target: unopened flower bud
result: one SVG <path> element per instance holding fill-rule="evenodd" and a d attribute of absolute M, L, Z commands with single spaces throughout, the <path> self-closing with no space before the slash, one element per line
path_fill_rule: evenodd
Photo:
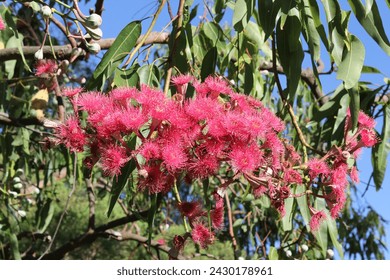
<path fill-rule="evenodd" d="M 146 169 L 142 169 L 138 171 L 139 176 L 143 177 L 145 180 L 148 176 L 148 173 Z"/>
<path fill-rule="evenodd" d="M 18 216 L 25 217 L 26 217 L 27 213 L 23 210 L 19 210 L 16 212 L 20 215 Z"/>
<path fill-rule="evenodd" d="M 9 194 L 13 196 L 15 199 L 18 195 L 18 193 L 13 191 L 9 191 Z"/>
<path fill-rule="evenodd" d="M 16 176 L 22 176 L 24 174 L 24 170 L 20 168 L 16 170 L 15 175 Z"/>
<path fill-rule="evenodd" d="M 102 25 L 102 20 L 101 16 L 95 13 L 94 13 L 89 16 L 88 15 L 85 19 L 84 25 L 85 25 L 90 28 L 97 28 Z"/>
<path fill-rule="evenodd" d="M 33 193 L 38 194 L 40 193 L 40 189 L 36 187 L 33 189 Z"/>
<path fill-rule="evenodd" d="M 41 47 L 37 52 L 36 51 L 34 55 L 35 59 L 40 60 L 44 59 L 43 58 L 43 51 Z"/>
<path fill-rule="evenodd" d="M 301 247 L 303 252 L 307 252 L 309 249 L 307 245 L 305 244 L 304 243 Z"/>
<path fill-rule="evenodd" d="M 22 183 L 17 183 L 12 186 L 16 189 L 21 189 L 23 187 Z"/>
<path fill-rule="evenodd" d="M 288 258 L 290 258 L 292 256 L 292 252 L 289 250 L 288 249 L 285 253 Z"/>
<path fill-rule="evenodd" d="M 88 51 L 93 54 L 96 54 L 100 52 L 101 50 L 101 48 L 99 44 L 97 43 L 93 43 L 91 44 L 87 44 Z"/>
<path fill-rule="evenodd" d="M 327 254 L 328 258 L 332 259 L 334 256 L 334 251 L 332 249 L 328 249 L 327 252 Z"/>
<path fill-rule="evenodd" d="M 351 155 L 350 154 L 348 151 L 344 151 L 343 150 L 342 155 L 344 159 L 349 159 Z"/>
<path fill-rule="evenodd" d="M 51 17 L 52 13 L 52 11 L 50 7 L 48 6 L 43 6 L 41 9 L 42 14 L 45 19 L 47 19 Z"/>
<path fill-rule="evenodd" d="M 17 183 L 21 183 L 21 179 L 19 177 L 15 176 L 13 179 L 13 183 L 16 184 Z"/>
<path fill-rule="evenodd" d="M 99 28 L 94 28 L 96 29 L 86 27 L 86 29 L 88 33 L 89 34 L 84 37 L 88 38 L 89 36 L 94 40 L 100 40 L 102 38 L 103 34 L 102 30 Z"/>

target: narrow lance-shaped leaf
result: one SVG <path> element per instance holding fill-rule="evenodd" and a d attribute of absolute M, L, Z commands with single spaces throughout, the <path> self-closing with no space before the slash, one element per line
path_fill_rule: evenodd
<path fill-rule="evenodd" d="M 343 53 L 343 58 L 339 66 L 337 74 L 337 79 L 344 80 L 344 85 L 347 90 L 352 88 L 358 83 L 362 70 L 364 63 L 365 53 L 365 49 L 363 44 L 355 35 L 350 35 L 350 50 L 345 45 Z"/>
<path fill-rule="evenodd" d="M 383 124 L 381 136 L 381 142 L 374 146 L 372 150 L 373 173 L 373 177 L 376 188 L 378 191 L 381 187 L 386 173 L 388 155 L 390 151 L 390 106 L 387 104 L 384 108 Z"/>
<path fill-rule="evenodd" d="M 92 78 L 87 85 L 87 89 L 91 89 L 96 85 L 104 82 L 101 76 L 109 77 L 115 70 L 120 64 L 123 60 L 134 47 L 141 33 L 141 25 L 140 21 L 135 21 L 128 24 L 119 34 L 108 51 L 104 55 L 102 59 L 96 68 L 93 74 Z"/>
<path fill-rule="evenodd" d="M 270 36 L 275 28 L 276 24 L 276 17 L 281 7 L 281 0 L 260 0 L 262 1 L 258 1 L 258 10 L 260 22 L 261 26 L 265 33 L 264 41 L 266 41 Z"/>
<path fill-rule="evenodd" d="M 328 225 L 326 221 L 323 221 L 321 224 L 319 229 L 313 233 L 318 243 L 321 248 L 321 251 L 324 257 L 326 257 L 326 252 L 328 248 Z M 317 198 L 314 204 L 315 209 L 320 210 L 318 211 L 325 210 L 325 200 L 321 198 Z"/>
<path fill-rule="evenodd" d="M 360 109 L 360 94 L 357 88 L 358 87 L 355 87 L 348 90 L 348 91 L 350 98 L 350 109 L 352 124 L 352 128 L 350 129 L 354 130 L 357 126 L 358 122 L 358 116 Z"/>
<path fill-rule="evenodd" d="M 329 235 L 333 244 L 337 251 L 341 259 L 345 258 L 344 257 L 344 252 L 342 246 L 339 241 L 338 231 L 337 227 L 336 222 L 335 220 L 330 218 L 328 214 L 327 223 Z"/>
<path fill-rule="evenodd" d="M 365 8 L 361 0 L 348 0 L 353 12 L 360 23 L 366 31 L 377 43 L 389 56 L 390 54 L 390 43 L 383 26 L 382 20 L 379 11 L 378 7 L 375 1 L 371 4 L 371 10 L 369 11 Z"/>
<path fill-rule="evenodd" d="M 122 167 L 121 172 L 122 173 L 118 176 L 114 177 L 112 185 L 110 198 L 108 211 L 107 212 L 107 216 L 109 217 L 115 205 L 120 194 L 130 178 L 131 174 L 135 169 L 136 167 L 136 163 L 134 159 L 132 159 L 126 163 L 124 167 Z M 130 149 L 134 149 L 136 144 L 136 139 L 137 139 L 135 135 L 133 135 L 133 136 L 129 141 L 129 147 Z"/>

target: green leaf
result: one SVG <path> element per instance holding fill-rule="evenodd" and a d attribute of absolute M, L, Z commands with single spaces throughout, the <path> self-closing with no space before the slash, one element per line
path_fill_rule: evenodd
<path fill-rule="evenodd" d="M 383 26 L 382 20 L 379 11 L 378 7 L 375 1 L 372 3 L 370 12 L 369 10 L 368 12 L 362 3 L 361 0 L 348 0 L 353 12 L 360 23 L 366 31 L 377 43 L 389 56 L 390 54 L 390 43 Z"/>
<path fill-rule="evenodd" d="M 108 78 L 115 70 L 120 64 L 123 60 L 134 47 L 141 33 L 141 25 L 140 21 L 133 21 L 127 25 L 124 29 L 122 29 L 110 48 L 104 55 L 102 59 L 96 68 L 91 79 L 87 84 L 87 88 L 91 89 L 96 86 L 100 87 L 105 82 L 105 78 Z"/>
<path fill-rule="evenodd" d="M 346 91 L 343 91 L 339 93 L 344 95 L 342 97 L 340 100 L 340 103 L 338 104 L 339 108 L 337 114 L 337 116 L 335 120 L 333 129 L 331 137 L 332 145 L 336 145 L 340 144 L 343 138 L 344 134 L 344 124 L 345 118 L 350 102 L 350 98 Z"/>
<path fill-rule="evenodd" d="M 383 74 L 381 71 L 374 67 L 370 66 L 368 66 L 364 65 L 362 69 L 362 73 L 369 74 L 380 74 L 384 75 Z"/>
<path fill-rule="evenodd" d="M 248 12 L 246 0 L 237 0 L 234 7 L 233 20 L 233 26 L 236 31 L 239 32 L 243 31 L 243 30 L 246 26 L 248 22 L 247 16 L 248 14 Z"/>
<path fill-rule="evenodd" d="M 348 90 L 347 90 L 349 94 L 350 98 L 350 110 L 351 114 L 352 126 L 351 130 L 353 130 L 357 127 L 358 121 L 358 117 L 360 109 L 360 94 L 357 88 L 355 87 Z"/>
<path fill-rule="evenodd" d="M 262 1 L 258 1 L 258 10 L 260 22 L 261 26 L 265 33 L 264 41 L 266 41 L 270 36 L 275 28 L 276 24 L 276 18 L 279 11 L 281 7 L 281 4 L 282 0 L 260 0 Z"/>
<path fill-rule="evenodd" d="M 300 212 L 304 221 L 306 225 L 307 230 L 309 231 L 310 229 L 309 225 L 310 219 L 311 218 L 310 211 L 307 204 L 306 197 L 307 196 L 303 195 L 296 198 L 297 203 L 299 207 Z M 306 191 L 306 189 L 304 185 L 298 185 L 296 186 L 294 194 L 298 194 L 300 195 Z"/>
<path fill-rule="evenodd" d="M 334 246 L 338 252 L 339 255 L 342 260 L 344 257 L 344 252 L 342 246 L 339 241 L 337 225 L 336 226 L 336 221 L 333 219 L 329 218 L 329 216 L 328 215 L 327 222 L 327 223 L 329 235 Z"/>
<path fill-rule="evenodd" d="M 18 40 L 19 44 L 17 44 L 17 47 L 21 56 L 24 65 L 29 72 L 31 72 L 29 65 L 26 60 L 23 51 L 23 35 L 21 34 L 19 34 L 17 27 L 11 14 L 9 11 L 10 10 L 7 10 L 4 18 L 6 22 L 8 28 L 11 29 L 14 34 L 15 38 Z"/>
<path fill-rule="evenodd" d="M 315 232 L 312 233 L 315 237 L 318 243 L 321 248 L 321 251 L 324 257 L 326 257 L 326 252 L 328 248 L 328 226 L 326 221 L 322 222 L 319 229 Z M 314 204 L 314 208 L 320 211 L 326 209 L 325 204 L 325 200 L 321 198 L 317 198 Z"/>
<path fill-rule="evenodd" d="M 223 32 L 218 24 L 216 24 L 213 22 L 208 22 L 204 24 L 203 29 L 204 33 L 208 39 L 209 38 L 212 42 L 213 46 L 215 46 L 218 40 L 220 40 L 221 37 Z"/>
<path fill-rule="evenodd" d="M 374 146 L 372 150 L 373 175 L 374 182 L 378 191 L 382 186 L 383 181 L 386 173 L 388 155 L 390 151 L 390 105 L 387 104 L 384 108 L 383 125 L 381 135 L 381 142 Z"/>
<path fill-rule="evenodd" d="M 139 77 L 137 71 L 139 68 L 139 66 L 137 63 L 128 69 L 119 69 L 115 72 L 114 81 L 115 86 L 120 87 L 135 87 L 139 81 Z"/>
<path fill-rule="evenodd" d="M 111 190 L 110 197 L 109 207 L 107 213 L 108 218 L 110 216 L 119 196 L 126 185 L 130 177 L 132 172 L 135 170 L 136 166 L 135 160 L 131 158 L 131 160 L 127 162 L 125 166 L 121 169 L 121 174 L 118 176 L 114 177 Z"/>
<path fill-rule="evenodd" d="M 302 10 L 304 26 L 305 32 L 305 38 L 309 46 L 311 55 L 312 56 L 314 61 L 318 61 L 320 57 L 320 36 L 317 30 L 316 24 L 314 20 L 314 17 L 311 10 L 309 0 L 304 0 L 304 7 Z"/>
<path fill-rule="evenodd" d="M 300 41 L 301 23 L 299 17 L 295 15 L 290 15 L 287 17 L 283 30 L 281 28 L 279 19 L 276 35 L 277 41 L 277 46 L 280 62 L 286 75 L 287 79 L 287 90 L 291 99 L 293 99 L 297 90 L 301 76 L 301 67 L 304 56 L 302 46 Z M 296 11 L 295 7 L 292 11 Z"/>
<path fill-rule="evenodd" d="M 244 92 L 246 95 L 250 95 L 253 90 L 254 82 L 254 80 L 252 66 L 251 64 L 245 63 L 245 75 L 244 88 Z"/>
<path fill-rule="evenodd" d="M 16 59 L 12 59 L 14 60 L 9 60 L 4 62 L 5 66 L 5 70 L 7 74 L 7 78 L 10 79 L 12 79 L 14 75 L 15 68 L 17 61 Z M 18 39 L 16 36 L 13 36 L 9 38 L 6 44 L 6 49 L 9 48 L 16 48 L 21 44 L 23 39 L 20 35 Z"/>
<path fill-rule="evenodd" d="M 151 65 L 144 65 L 137 70 L 138 75 L 140 84 L 145 84 L 150 86 L 159 87 L 159 84 L 160 82 L 156 75 L 157 72 L 158 74 L 158 67 L 153 64 L 149 64 Z"/>
<path fill-rule="evenodd" d="M 276 248 L 272 246 L 271 245 L 268 255 L 268 259 L 271 260 L 277 260 L 279 259 L 278 254 L 278 252 Z"/>
<path fill-rule="evenodd" d="M 39 234 L 45 232 L 51 221 L 52 220 L 55 208 L 54 204 L 53 204 L 51 199 L 48 199 L 44 205 L 39 210 L 39 212 L 37 212 L 38 218 L 37 226 Z"/>
<path fill-rule="evenodd" d="M 350 37 L 350 47 L 349 51 L 346 46 L 344 47 L 343 56 L 342 60 L 338 68 L 337 75 L 337 79 L 344 80 L 344 85 L 347 90 L 355 86 L 358 82 L 363 68 L 365 55 L 365 50 L 364 46 L 360 40 L 356 36 L 352 35 Z"/>
<path fill-rule="evenodd" d="M 217 60 L 218 54 L 217 49 L 215 46 L 208 51 L 203 59 L 202 63 L 201 74 L 201 79 L 202 81 L 210 75 L 214 73 L 215 71 Z"/>
<path fill-rule="evenodd" d="M 14 233 L 9 233 L 9 237 L 10 245 L 12 253 L 13 259 L 16 260 L 21 260 L 21 257 L 19 249 L 19 243 L 17 237 L 18 236 Z"/>
<path fill-rule="evenodd" d="M 286 199 L 285 200 L 285 214 L 282 220 L 283 230 L 286 231 L 291 231 L 292 229 L 292 223 L 294 215 L 293 207 L 294 203 L 294 198 L 288 198 Z"/>

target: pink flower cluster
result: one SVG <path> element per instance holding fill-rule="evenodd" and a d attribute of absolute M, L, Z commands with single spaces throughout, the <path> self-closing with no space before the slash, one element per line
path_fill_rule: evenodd
<path fill-rule="evenodd" d="M 294 196 L 291 192 L 291 184 L 307 184 L 308 191 L 315 184 L 322 188 L 322 193 L 307 192 L 303 195 L 321 196 L 325 198 L 334 219 L 345 204 L 345 191 L 348 173 L 354 181 L 358 180 L 356 167 L 348 165 L 348 156 L 356 157 L 361 147 L 374 145 L 377 141 L 373 127 L 375 123 L 364 113 L 359 114 L 359 126 L 354 135 L 347 135 L 345 145 L 340 148 L 332 148 L 323 158 L 310 160 L 306 168 L 302 166 L 302 160 L 293 147 L 278 135 L 284 128 L 284 123 L 259 101 L 251 97 L 234 92 L 223 78 L 210 76 L 202 83 L 187 75 L 173 77 L 172 83 L 178 88 L 176 94 L 169 98 L 160 90 L 141 85 L 140 89 L 132 88 L 117 88 L 105 95 L 99 92 L 88 92 L 82 93 L 80 89 L 68 89 L 64 94 L 69 97 L 77 115 L 80 110 L 88 113 L 86 124 L 82 126 L 75 117 L 69 117 L 66 122 L 57 129 L 58 140 L 74 152 L 87 151 L 89 155 L 84 162 L 90 169 L 99 162 L 106 175 L 113 176 L 121 174 L 121 168 L 131 159 L 135 160 L 139 176 L 139 188 L 151 194 L 170 191 L 176 178 L 183 175 L 188 182 L 209 177 L 217 174 L 222 166 L 229 175 L 226 182 L 233 182 L 243 177 L 248 181 L 255 196 L 269 196 L 272 205 L 284 216 L 285 199 Z M 202 247 L 209 245 L 215 239 L 212 230 L 222 229 L 224 220 L 224 207 L 223 198 L 214 194 L 215 207 L 210 214 L 212 225 L 206 226 L 205 219 L 206 215 L 199 202 L 183 202 L 178 206 L 183 216 L 187 217 L 193 229 L 192 239 Z M 312 211 L 313 218 L 311 224 L 313 230 L 318 229 L 319 224 L 324 218 L 325 213 Z M 136 135 L 138 140 L 135 148 L 131 150 L 126 141 L 130 135 Z M 190 83 L 196 91 L 195 97 L 187 98 L 186 93 Z M 346 132 L 350 130 L 350 117 L 347 117 Z M 225 184 L 219 188 L 224 188 L 229 184 Z"/>
<path fill-rule="evenodd" d="M 5 30 L 6 26 L 4 22 L 2 17 L 0 15 L 0 31 Z"/>

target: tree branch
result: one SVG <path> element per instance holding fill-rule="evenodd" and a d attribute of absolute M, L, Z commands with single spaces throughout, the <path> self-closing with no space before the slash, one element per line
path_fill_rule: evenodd
<path fill-rule="evenodd" d="M 53 58 L 52 50 L 59 59 L 66 59 L 70 58 L 73 49 L 72 45 L 68 44 L 67 45 L 53 46 L 53 50 L 50 46 L 43 46 L 43 53 L 45 58 Z M 167 44 L 169 39 L 169 33 L 163 32 L 151 32 L 149 36 L 148 35 L 142 45 L 157 44 Z M 0 61 L 4 61 L 16 59 L 22 59 L 18 48 L 8 48 L 6 49 L 0 49 Z M 40 49 L 40 46 L 28 46 L 22 48 L 25 58 L 29 59 L 34 58 L 34 54 Z M 111 47 L 111 46 L 116 39 L 112 38 L 110 39 L 103 39 L 97 42 L 100 46 L 102 50 L 105 50 Z M 141 42 L 144 38 L 144 36 L 140 36 L 140 37 L 137 41 L 137 43 Z M 79 56 L 86 56 L 86 50 Z"/>
<path fill-rule="evenodd" d="M 51 252 L 46 254 L 42 259 L 47 259 L 54 260 L 63 259 L 66 254 L 82 246 L 92 244 L 98 237 L 108 237 L 111 235 L 108 233 L 106 233 L 107 230 L 123 225 L 130 222 L 134 222 L 140 219 L 147 218 L 148 210 L 142 212 L 137 215 L 136 214 L 123 217 L 105 224 L 98 227 L 92 232 L 91 231 L 80 235 L 55 250 Z"/>

